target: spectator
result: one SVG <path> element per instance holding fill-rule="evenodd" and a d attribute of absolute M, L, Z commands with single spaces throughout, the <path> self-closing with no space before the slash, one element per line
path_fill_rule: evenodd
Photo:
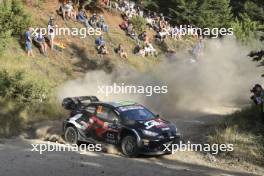
<path fill-rule="evenodd" d="M 156 37 L 159 41 L 163 41 L 165 39 L 168 34 L 167 30 L 164 28 L 163 27 L 159 33 L 158 31 L 158 35 L 157 33 Z"/>
<path fill-rule="evenodd" d="M 116 49 L 116 51 L 115 49 L 116 53 L 118 53 L 121 58 L 123 59 L 127 59 L 128 57 L 127 53 L 125 52 L 123 47 L 120 43 L 119 45 Z"/>
<path fill-rule="evenodd" d="M 134 49 L 133 53 L 134 51 L 134 54 L 136 54 L 140 56 L 145 57 L 146 54 L 144 48 L 141 47 L 139 43 L 138 43 Z"/>
<path fill-rule="evenodd" d="M 50 19 L 48 23 L 48 38 L 50 46 L 53 51 L 54 48 L 54 43 L 55 33 L 55 29 L 54 18 L 52 17 L 50 17 Z"/>
<path fill-rule="evenodd" d="M 133 27 L 132 23 L 130 23 L 127 29 L 127 35 L 129 35 L 133 40 L 137 40 L 137 35 Z"/>
<path fill-rule="evenodd" d="M 105 23 L 105 21 L 103 15 L 100 15 L 99 19 L 96 25 L 98 28 L 102 28 L 104 23 Z"/>
<path fill-rule="evenodd" d="M 103 55 L 107 55 L 109 53 L 107 48 L 105 44 L 102 44 L 98 49 L 98 53 L 102 56 Z"/>
<path fill-rule="evenodd" d="M 65 17 L 71 18 L 71 14 L 73 9 L 73 5 L 71 0 L 69 0 L 66 2 L 64 1 L 61 7 L 61 9 L 64 21 L 66 19 L 68 19 Z M 67 17 L 66 15 L 67 13 Z"/>
<path fill-rule="evenodd" d="M 77 15 L 77 20 L 84 24 L 86 27 L 87 28 L 91 28 L 91 25 L 89 24 L 85 10 L 80 10 Z"/>
<path fill-rule="evenodd" d="M 140 34 L 139 34 L 138 38 L 143 41 L 145 41 L 147 37 L 147 34 L 145 30 L 144 32 L 143 32 Z"/>
<path fill-rule="evenodd" d="M 252 97 L 251 95 L 251 99 L 259 108 L 260 114 L 260 118 L 261 116 L 264 124 L 264 92 L 263 88 L 260 84 L 256 84 L 251 90 L 251 93 L 253 93 Z"/>
<path fill-rule="evenodd" d="M 40 46 L 40 50 L 46 57 L 47 55 L 47 45 L 45 41 L 45 39 L 42 34 L 40 30 L 38 30 L 35 37 L 34 36 L 34 40 L 38 46 L 39 48 Z"/>
<path fill-rule="evenodd" d="M 105 45 L 105 42 L 102 35 L 98 37 L 97 37 L 95 41 L 96 46 L 99 51 L 99 48 L 103 45 Z"/>
<path fill-rule="evenodd" d="M 109 31 L 109 27 L 105 22 L 103 15 L 100 15 L 99 19 L 96 26 L 102 30 L 104 32 L 108 32 Z"/>
<path fill-rule="evenodd" d="M 194 47 L 192 51 L 192 53 L 196 59 L 199 58 L 200 55 L 202 55 L 202 51 L 204 48 L 203 38 L 201 36 L 198 42 Z"/>
<path fill-rule="evenodd" d="M 110 0 L 102 0 L 102 5 L 107 6 L 105 7 L 110 7 L 111 5 Z"/>
<path fill-rule="evenodd" d="M 83 9 L 79 11 L 77 15 L 77 20 L 78 20 L 83 23 L 85 23 L 86 19 L 87 21 L 87 16 L 85 10 L 84 11 Z"/>
<path fill-rule="evenodd" d="M 153 27 L 154 21 L 152 18 L 148 17 L 147 16 L 146 21 L 147 25 L 151 28 Z"/>
<path fill-rule="evenodd" d="M 33 28 L 29 28 L 25 33 L 25 48 L 27 52 L 27 55 L 30 56 L 34 57 L 32 49 L 32 42 L 31 35 L 33 31 Z"/>
<path fill-rule="evenodd" d="M 147 44 L 146 45 L 144 49 L 147 56 L 152 56 L 157 54 L 156 51 L 157 50 L 153 48 L 155 47 L 151 46 L 153 45 L 149 43 Z"/>
<path fill-rule="evenodd" d="M 109 26 L 105 23 L 103 23 L 102 28 L 101 28 L 103 32 L 108 32 L 109 30 Z"/>
<path fill-rule="evenodd" d="M 171 33 L 171 37 L 174 39 L 177 39 L 181 40 L 180 30 L 176 25 L 173 29 L 172 27 Z"/>
<path fill-rule="evenodd" d="M 95 12 L 89 20 L 89 24 L 94 28 L 96 27 L 97 21 L 97 15 Z"/>
<path fill-rule="evenodd" d="M 77 20 L 78 8 L 76 5 L 74 5 L 72 10 L 70 14 L 70 18 L 75 21 Z"/>
<path fill-rule="evenodd" d="M 163 16 L 159 22 L 159 29 L 162 29 L 166 27 L 166 22 L 164 17 Z"/>
<path fill-rule="evenodd" d="M 128 20 L 125 20 L 119 25 L 122 30 L 126 31 L 129 25 L 128 24 Z"/>

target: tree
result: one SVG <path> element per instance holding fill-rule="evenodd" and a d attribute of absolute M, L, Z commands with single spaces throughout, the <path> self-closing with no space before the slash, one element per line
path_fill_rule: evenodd
<path fill-rule="evenodd" d="M 195 21 L 196 19 L 198 6 L 197 5 L 197 1 L 187 0 L 176 0 L 171 2 L 171 6 L 168 7 L 169 11 L 168 16 L 173 20 L 171 21 L 177 24 L 193 24 L 197 23 Z"/>
<path fill-rule="evenodd" d="M 255 38 L 256 33 L 258 29 L 258 23 L 250 19 L 250 18 L 247 14 L 243 14 L 242 16 L 241 14 L 241 19 L 236 18 L 232 24 L 233 29 L 237 39 L 245 43 L 251 39 L 251 38 Z"/>
<path fill-rule="evenodd" d="M 209 28 L 223 28 L 223 27 L 227 28 L 231 26 L 232 17 L 230 4 L 229 0 L 204 0 L 199 2 L 202 3 L 199 8 L 197 15 L 198 20 L 197 18 L 196 24 L 200 26 L 198 27 Z"/>
<path fill-rule="evenodd" d="M 162 13 L 170 18 L 172 23 L 179 25 L 189 24 L 194 25 L 198 27 L 205 28 L 213 28 L 230 27 L 232 19 L 232 15 L 231 11 L 230 2 L 229 0 L 165 0 L 167 1 L 161 0 L 153 0 L 151 6 L 153 7 L 156 3 L 157 11 Z M 150 0 L 144 0 L 145 4 Z"/>
<path fill-rule="evenodd" d="M 264 5 L 263 0 L 231 0 L 232 11 L 234 16 L 240 20 L 241 18 L 241 14 L 247 14 L 250 18 L 251 19 L 258 22 L 262 24 L 264 23 Z"/>
<path fill-rule="evenodd" d="M 22 3 L 19 1 L 13 0 L 9 1 L 5 0 L 0 5 L 0 51 L 2 51 L 6 46 L 7 45 L 10 38 L 19 36 L 26 28 L 28 28 L 31 22 L 30 20 L 30 16 L 28 15 L 24 12 Z"/>
<path fill-rule="evenodd" d="M 138 16 L 134 16 L 133 18 L 132 16 L 131 22 L 137 33 L 141 33 L 146 30 L 146 26 L 147 28 L 146 24 L 147 24 L 146 20 L 142 17 Z"/>

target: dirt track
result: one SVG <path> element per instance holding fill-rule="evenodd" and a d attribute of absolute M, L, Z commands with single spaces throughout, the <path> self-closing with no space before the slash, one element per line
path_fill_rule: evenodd
<path fill-rule="evenodd" d="M 160 158 L 154 157 L 147 158 L 145 157 L 137 159 L 124 158 L 124 157 L 115 155 L 100 153 L 93 153 L 89 152 L 82 154 L 71 152 L 50 152 L 40 155 L 39 153 L 30 151 L 32 148 L 30 143 L 42 142 L 35 140 L 30 140 L 12 139 L 3 141 L 0 146 L 0 176 L 6 176 L 8 175 L 17 176 L 36 175 L 41 176 L 54 175 L 58 176 L 87 175 L 109 175 L 107 176 L 118 175 L 126 176 L 133 175 L 156 176 L 165 175 L 179 175 L 183 176 L 196 175 L 203 176 L 220 175 L 224 176 L 229 175 L 253 175 L 248 173 L 229 171 L 183 162 L 178 159 L 171 160 L 165 157 Z"/>
<path fill-rule="evenodd" d="M 201 154 L 193 152 L 179 152 L 173 155 L 158 157 L 150 157 L 142 156 L 136 159 L 126 158 L 116 154 L 108 154 L 101 152 L 87 152 L 83 154 L 75 152 L 47 152 L 41 155 L 37 152 L 31 152 L 32 147 L 31 144 L 40 143 L 46 143 L 40 140 L 26 139 L 19 138 L 0 140 L 0 176 L 5 176 L 9 175 L 16 176 L 26 176 L 30 175 L 47 176 L 53 176 L 92 175 L 103 175 L 112 176 L 117 175 L 128 176 L 133 175 L 156 176 L 167 176 L 178 175 L 183 176 L 187 175 L 208 176 L 216 175 L 223 176 L 237 175 L 241 176 L 246 175 L 251 176 L 255 174 L 246 172 L 244 168 L 238 167 L 230 168 L 228 170 L 215 164 L 213 160 L 205 159 Z M 187 135 L 186 139 L 194 141 L 199 141 L 201 136 L 200 132 L 203 133 L 209 125 L 207 116 L 202 118 L 176 120 L 176 122 L 180 128 L 185 127 L 181 130 Z M 211 116 L 209 121 L 214 122 L 214 121 Z"/>

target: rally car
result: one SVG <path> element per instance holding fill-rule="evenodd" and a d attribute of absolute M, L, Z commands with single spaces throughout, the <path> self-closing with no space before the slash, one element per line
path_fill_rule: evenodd
<path fill-rule="evenodd" d="M 130 157 L 136 156 L 139 154 L 164 154 L 164 144 L 169 144 L 179 142 L 180 135 L 177 131 L 176 126 L 172 123 L 161 118 L 150 111 L 142 105 L 132 102 L 100 102 L 96 96 L 87 96 L 85 97 L 75 97 L 65 98 L 62 104 L 65 109 L 70 111 L 71 116 L 63 122 L 63 129 L 66 142 L 73 144 L 78 144 L 79 142 L 98 143 L 103 143 L 112 144 L 120 148 L 123 154 Z"/>

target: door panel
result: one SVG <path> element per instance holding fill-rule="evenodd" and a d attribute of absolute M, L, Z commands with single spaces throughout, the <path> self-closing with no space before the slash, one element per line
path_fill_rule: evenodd
<path fill-rule="evenodd" d="M 113 144 L 116 144 L 118 140 L 118 129 L 117 124 L 114 123 L 114 119 L 118 118 L 117 117 L 117 116 L 113 110 L 109 107 L 103 106 L 104 105 L 99 105 L 96 110 L 96 114 L 93 118 L 94 122 L 93 124 L 93 128 L 95 133 L 95 138 L 102 141 Z"/>

